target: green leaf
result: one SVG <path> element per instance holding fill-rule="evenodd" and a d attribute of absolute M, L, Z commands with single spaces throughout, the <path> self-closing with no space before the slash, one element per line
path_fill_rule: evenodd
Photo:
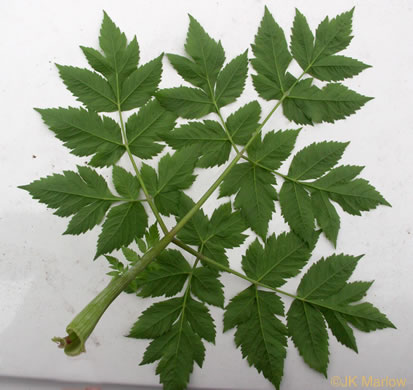
<path fill-rule="evenodd" d="M 253 75 L 253 80 L 254 86 L 261 97 L 267 100 L 280 99 L 282 95 L 289 87 L 289 82 L 286 78 L 285 74 L 288 66 L 292 58 L 288 50 L 286 39 L 283 31 L 275 21 L 267 7 L 265 7 L 265 13 L 256 36 L 252 49 L 255 56 L 251 61 L 251 63 L 258 75 Z"/>
<path fill-rule="evenodd" d="M 322 312 L 326 321 L 333 334 L 339 342 L 358 353 L 357 346 L 353 331 L 349 326 L 341 314 L 337 312 L 330 310 L 322 310 Z"/>
<path fill-rule="evenodd" d="M 341 305 L 356 302 L 362 299 L 366 294 L 368 289 L 369 289 L 373 282 L 364 282 L 358 281 L 356 282 L 346 283 L 343 288 L 342 288 L 336 293 L 332 296 L 327 299 L 329 303 L 336 305 Z"/>
<path fill-rule="evenodd" d="M 138 179 L 133 175 L 127 171 L 123 168 L 118 166 L 114 166 L 112 172 L 112 177 L 115 188 L 118 193 L 122 196 L 128 199 L 135 200 L 139 198 L 140 189 L 140 185 Z"/>
<path fill-rule="evenodd" d="M 140 259 L 139 255 L 133 250 L 127 247 L 122 247 L 121 249 L 124 256 L 129 263 L 132 264 L 132 265 L 137 263 Z"/>
<path fill-rule="evenodd" d="M 202 301 L 215 306 L 222 307 L 224 306 L 224 301 L 223 284 L 218 280 L 219 275 L 218 272 L 208 267 L 197 267 L 193 272 L 191 282 L 191 292 L 198 298 Z"/>
<path fill-rule="evenodd" d="M 155 100 L 152 100 L 140 109 L 138 113 L 135 113 L 129 117 L 126 123 L 126 130 L 129 146 L 131 153 L 140 158 L 145 159 L 149 159 L 157 155 L 162 151 L 164 146 L 156 142 L 161 140 L 165 134 L 167 134 L 172 130 L 175 125 L 175 115 L 161 107 L 159 103 Z"/>
<path fill-rule="evenodd" d="M 140 67 L 131 73 L 125 80 L 122 85 L 122 90 L 120 98 L 120 106 L 123 112 L 131 109 L 143 106 L 155 93 L 161 80 L 162 66 L 162 54 L 160 56 Z"/>
<path fill-rule="evenodd" d="M 110 268 L 119 271 L 123 271 L 124 267 L 124 264 L 114 257 L 109 255 L 106 255 L 104 256 L 109 263 L 110 264 Z"/>
<path fill-rule="evenodd" d="M 346 78 L 350 78 L 358 74 L 365 69 L 366 69 L 372 66 L 367 65 L 362 62 L 352 58 L 343 56 L 329 56 L 320 59 L 315 62 L 312 66 L 309 72 L 310 74 L 320 80 L 327 81 L 338 81 L 343 80 Z"/>
<path fill-rule="evenodd" d="M 300 150 L 294 157 L 291 163 L 288 174 L 289 177 L 299 180 L 305 180 L 318 178 L 335 166 L 342 156 L 345 149 L 349 143 L 331 142 L 324 141 L 319 143 L 314 143 Z"/>
<path fill-rule="evenodd" d="M 254 286 L 250 286 L 234 297 L 230 301 L 226 308 L 224 315 L 224 332 L 235 327 L 240 324 L 246 322 L 253 314 L 255 307 L 255 301 L 256 299 Z"/>
<path fill-rule="evenodd" d="M 88 47 L 80 46 L 80 47 L 84 54 L 90 66 L 95 70 L 100 73 L 107 78 L 110 77 L 113 72 L 112 66 L 106 57 L 101 54 L 98 50 Z"/>
<path fill-rule="evenodd" d="M 293 56 L 300 66 L 304 70 L 308 69 L 311 64 L 313 54 L 314 44 L 314 37 L 312 32 L 304 15 L 296 8 L 296 13 L 293 24 L 292 31 L 290 48 Z"/>
<path fill-rule="evenodd" d="M 140 238 L 135 238 L 135 242 L 136 242 L 140 251 L 144 254 L 148 249 L 144 240 Z"/>
<path fill-rule="evenodd" d="M 126 37 L 104 11 L 104 16 L 101 28 L 99 40 L 100 46 L 106 56 L 102 56 L 97 50 L 81 47 L 90 65 L 97 71 L 103 74 L 108 80 L 112 87 L 117 99 L 120 97 L 122 83 L 136 68 L 138 64 L 140 55 L 139 50 L 139 46 L 135 36 L 128 45 Z"/>
<path fill-rule="evenodd" d="M 283 375 L 284 360 L 286 356 L 286 351 L 287 341 L 286 336 L 287 332 L 285 326 L 275 315 L 283 315 L 283 305 L 279 297 L 272 293 L 258 290 L 255 287 L 245 290 L 239 295 L 233 299 L 226 309 L 224 320 L 227 330 L 229 326 L 236 326 L 235 341 L 236 345 L 241 348 L 243 357 L 246 358 L 250 366 L 253 366 L 278 389 Z M 241 312 L 245 315 L 239 316 L 238 306 L 234 302 L 238 303 L 245 299 L 248 295 L 247 308 Z"/>
<path fill-rule="evenodd" d="M 144 165 L 141 171 L 143 179 L 151 196 L 153 197 L 156 205 L 161 213 L 167 216 L 171 214 L 175 215 L 179 213 L 178 209 L 180 197 L 180 191 L 189 188 L 195 179 L 193 173 L 196 162 L 198 158 L 197 150 L 185 148 L 171 155 L 167 154 L 161 159 L 158 166 L 158 177 L 152 167 Z"/>
<path fill-rule="evenodd" d="M 214 111 L 214 107 L 208 96 L 201 90 L 197 88 L 190 88 L 181 86 L 181 87 L 160 90 L 155 94 L 157 99 L 164 108 L 183 118 L 193 119 L 202 117 Z"/>
<path fill-rule="evenodd" d="M 98 201 L 112 203 L 123 199 L 114 196 L 110 191 L 104 178 L 91 168 L 78 166 L 78 173 L 71 171 L 65 171 L 61 174 L 55 174 L 35 181 L 28 185 L 18 187 L 28 191 L 34 199 L 37 199 L 51 208 L 56 210 L 55 214 L 62 217 L 74 215 L 80 211 L 81 209 Z"/>
<path fill-rule="evenodd" d="M 195 300 L 188 296 L 187 300 L 184 314 L 187 318 L 187 319 L 195 333 L 196 333 L 202 338 L 214 344 L 215 340 L 215 334 L 216 336 L 215 328 L 212 317 L 210 315 L 208 310 L 205 305 Z"/>
<path fill-rule="evenodd" d="M 201 208 L 195 212 L 194 216 L 190 219 L 178 233 L 177 236 L 182 240 L 189 245 L 201 246 L 204 239 L 208 238 L 209 219 L 203 212 Z M 181 194 L 179 205 L 179 217 L 181 218 L 185 216 L 191 209 L 196 203 L 188 196 L 184 194 Z"/>
<path fill-rule="evenodd" d="M 164 385 L 164 389 L 169 390 L 184 390 L 187 386 L 188 381 L 193 369 L 193 363 L 196 362 L 201 367 L 204 359 L 205 349 L 200 338 L 192 329 L 186 321 L 182 326 L 175 325 L 167 336 L 153 347 L 150 355 L 154 355 L 153 349 L 159 354 L 160 361 L 157 367 L 156 373 L 160 376 L 160 382 Z M 161 339 L 157 339 L 151 343 L 150 347 L 154 344 Z M 165 343 L 165 339 L 169 340 Z"/>
<path fill-rule="evenodd" d="M 333 255 L 325 259 L 321 259 L 311 267 L 303 277 L 297 290 L 298 295 L 303 298 L 314 299 L 324 299 L 336 293 L 344 287 L 346 282 L 353 272 L 361 256 L 357 257 L 342 254 L 340 255 Z"/>
<path fill-rule="evenodd" d="M 261 111 L 261 107 L 257 101 L 252 101 L 242 107 L 232 114 L 227 118 L 226 125 L 230 134 L 232 138 L 235 143 L 240 145 L 244 145 L 248 142 L 252 135 L 254 131 L 258 129 Z"/>
<path fill-rule="evenodd" d="M 342 14 L 330 21 L 327 17 L 318 27 L 315 41 L 306 19 L 297 9 L 292 31 L 291 44 L 291 50 L 293 55 L 303 70 L 315 77 L 324 81 L 339 81 L 356 75 L 370 66 L 359 61 L 349 57 L 332 55 L 346 48 L 352 39 L 351 35 L 351 27 L 353 10 Z"/>
<path fill-rule="evenodd" d="M 185 57 L 179 55 L 171 54 L 167 54 L 167 56 L 172 65 L 181 77 L 186 81 L 197 87 L 204 89 L 208 88 L 207 87 L 207 81 L 201 70 L 200 66 L 189 59 Z"/>
<path fill-rule="evenodd" d="M 340 226 L 340 218 L 336 211 L 334 207 L 329 200 L 328 196 L 325 192 L 319 191 L 313 191 L 311 194 L 312 207 L 315 217 L 320 228 L 324 233 L 329 240 L 336 246 L 338 233 Z"/>
<path fill-rule="evenodd" d="M 199 66 L 202 76 L 208 81 L 211 86 L 215 84 L 218 74 L 225 60 L 225 54 L 223 49 L 221 43 L 214 40 L 208 35 L 196 19 L 189 15 L 190 21 L 185 47 L 186 52 L 191 56 L 195 63 Z"/>
<path fill-rule="evenodd" d="M 290 155 L 294 147 L 296 139 L 299 133 L 299 130 L 290 130 L 280 131 L 282 130 L 276 132 L 272 131 L 267 133 L 262 140 L 260 138 L 256 138 L 254 142 L 248 147 L 248 157 L 257 164 L 259 164 L 270 169 L 277 170 L 281 165 Z"/>
<path fill-rule="evenodd" d="M 282 186 L 279 194 L 279 198 L 282 214 L 286 221 L 294 232 L 305 241 L 309 243 L 312 241 L 314 229 L 314 216 L 312 208 L 311 198 L 303 186 L 294 182 L 285 181 Z"/>
<path fill-rule="evenodd" d="M 363 179 L 356 179 L 345 184 L 337 185 L 327 188 L 330 199 L 338 203 L 342 208 L 346 212 L 353 215 L 361 215 L 360 211 L 368 211 L 376 208 L 379 204 L 391 206 L 374 187 L 370 185 L 368 181 Z"/>
<path fill-rule="evenodd" d="M 207 120 L 202 122 L 197 122 L 193 121 L 183 125 L 176 129 L 164 138 L 168 145 L 177 150 L 187 146 L 195 146 L 201 158 L 199 160 L 197 166 L 205 168 L 217 165 L 221 165 L 227 161 L 229 157 L 231 149 L 231 145 L 225 132 L 221 125 L 217 121 Z"/>
<path fill-rule="evenodd" d="M 122 143 L 121 131 L 117 123 L 110 118 L 106 117 L 101 118 L 97 113 L 79 108 L 70 108 L 37 109 L 46 125 L 56 134 L 57 138 L 64 142 L 64 146 L 68 147 L 74 155 L 81 156 L 88 156 L 95 155 L 90 164 L 97 166 L 108 166 L 117 162 L 125 151 L 125 149 Z"/>
<path fill-rule="evenodd" d="M 230 203 L 225 203 L 215 210 L 209 221 L 200 209 L 183 228 L 177 236 L 189 245 L 196 245 L 202 248 L 201 252 L 207 256 L 220 263 L 227 266 L 228 262 L 225 250 L 237 247 L 243 243 L 246 237 L 242 233 L 246 228 L 239 212 L 232 212 Z M 194 202 L 188 197 L 182 195 L 180 203 L 180 215 L 181 219 L 194 205 Z"/>
<path fill-rule="evenodd" d="M 264 249 L 256 239 L 249 247 L 242 259 L 242 267 L 246 275 L 252 279 L 274 288 L 281 286 L 290 278 L 296 276 L 308 261 L 311 255 L 311 249 L 297 236 L 293 232 L 288 233 L 284 233 L 278 236 L 272 235 L 266 240 Z"/>
<path fill-rule="evenodd" d="M 180 291 L 181 291 L 191 271 L 191 268 L 181 253 L 175 250 L 166 250 L 157 256 L 157 260 L 149 265 L 137 278 L 138 285 L 140 288 L 139 295 L 143 297 L 156 297 L 164 295 L 164 296 L 169 297 L 175 295 Z"/>
<path fill-rule="evenodd" d="M 360 166 L 354 166 L 347 165 L 343 166 L 339 166 L 333 169 L 325 175 L 312 183 L 316 186 L 320 188 L 327 189 L 336 185 L 345 184 L 349 182 L 354 178 L 362 171 L 364 167 Z"/>
<path fill-rule="evenodd" d="M 320 311 L 312 305 L 296 299 L 293 302 L 287 314 L 287 324 L 289 333 L 300 354 L 308 365 L 314 369 L 322 373 L 327 377 L 328 355 L 328 336 L 324 320 Z"/>
<path fill-rule="evenodd" d="M 183 298 L 179 297 L 156 303 L 151 306 L 142 313 L 138 320 L 133 326 L 128 337 L 136 338 L 139 339 L 156 338 L 162 335 L 171 329 L 172 325 L 179 316 L 182 310 Z"/>
<path fill-rule="evenodd" d="M 234 205 L 235 208 L 240 210 L 243 218 L 250 227 L 265 240 L 268 229 L 268 224 L 274 210 L 274 202 L 277 198 L 276 192 L 273 186 L 276 184 L 274 176 L 270 172 L 250 163 L 242 163 L 236 165 L 225 178 L 220 187 L 220 197 L 236 194 Z"/>
<path fill-rule="evenodd" d="M 238 56 L 228 63 L 219 74 L 217 80 L 215 92 L 215 100 L 218 107 L 222 107 L 235 101 L 242 93 L 244 89 L 248 70 L 248 65 L 247 50 L 244 53 Z"/>
<path fill-rule="evenodd" d="M 358 282 L 346 283 L 354 270 L 360 257 L 344 255 L 333 255 L 326 259 L 322 259 L 312 265 L 302 279 L 297 290 L 298 297 L 293 303 L 288 314 L 288 327 L 295 344 L 307 363 L 314 368 L 325 373 L 327 362 L 325 358 L 327 354 L 316 356 L 316 344 L 327 346 L 327 335 L 323 336 L 322 340 L 315 341 L 310 347 L 301 336 L 308 336 L 300 325 L 300 318 L 305 314 L 309 332 L 313 333 L 312 329 L 322 322 L 321 312 L 333 333 L 339 342 L 357 352 L 357 347 L 353 332 L 348 323 L 363 331 L 370 331 L 395 326 L 380 311 L 368 302 L 360 303 L 356 305 L 348 305 L 363 298 L 372 282 Z"/>
<path fill-rule="evenodd" d="M 128 245 L 137 237 L 142 237 L 147 226 L 148 222 L 148 217 L 142 205 L 138 202 L 128 202 L 114 207 L 110 210 L 106 219 L 102 227 L 102 231 L 99 236 L 95 258 L 99 257 L 101 255 Z"/>
<path fill-rule="evenodd" d="M 185 389 L 195 361 L 201 368 L 204 358 L 205 350 L 200 337 L 213 342 L 215 338 L 215 330 L 213 321 L 206 307 L 189 296 L 175 298 L 155 304 L 145 311 L 134 325 L 129 337 L 142 338 L 155 338 L 146 350 L 141 364 L 148 364 L 160 359 L 156 372 L 160 375 L 160 380 L 165 389 Z"/>
<path fill-rule="evenodd" d="M 353 37 L 351 36 L 352 30 L 352 20 L 354 8 L 349 11 L 343 13 L 331 20 L 327 17 L 320 23 L 316 31 L 315 43 L 313 52 L 312 61 L 318 60 L 327 56 L 329 56 L 345 49 L 350 43 Z"/>
<path fill-rule="evenodd" d="M 148 244 L 148 247 L 152 247 L 156 245 L 159 242 L 160 238 L 160 234 L 158 229 L 157 222 L 154 223 L 154 224 L 150 226 L 147 232 L 145 232 L 145 238 Z"/>
<path fill-rule="evenodd" d="M 119 28 L 115 24 L 107 14 L 108 13 L 104 12 L 104 16 L 100 31 L 99 42 L 101 48 L 112 65 L 114 69 L 116 64 L 119 60 L 120 56 L 122 52 L 126 47 L 127 41 L 125 34 L 121 32 Z"/>
<path fill-rule="evenodd" d="M 63 234 L 80 235 L 78 234 L 84 233 L 93 228 L 101 223 L 112 203 L 113 202 L 107 201 L 103 201 L 97 200 L 82 208 L 74 215 L 70 221 L 66 230 Z"/>
<path fill-rule="evenodd" d="M 382 313 L 370 303 L 364 302 L 357 305 L 350 305 L 345 308 L 347 309 L 342 309 L 343 314 L 345 319 L 350 322 L 353 326 L 362 331 L 367 332 L 373 331 L 378 329 L 391 328 L 396 328 L 392 322 L 388 320 L 386 316 Z"/>
<path fill-rule="evenodd" d="M 62 79 L 67 88 L 71 91 L 73 95 L 89 109 L 99 112 L 112 112 L 117 111 L 116 98 L 108 82 L 96 73 L 92 72 L 88 70 L 69 66 L 64 66 L 56 64 Z"/>
<path fill-rule="evenodd" d="M 311 124 L 315 123 L 328 122 L 332 123 L 337 120 L 345 118 L 353 114 L 372 98 L 361 95 L 349 89 L 342 84 L 334 83 L 328 84 L 321 89 L 312 84 L 312 79 L 305 79 L 298 82 L 287 97 L 283 102 L 283 107 L 284 115 L 290 120 L 300 124 Z"/>

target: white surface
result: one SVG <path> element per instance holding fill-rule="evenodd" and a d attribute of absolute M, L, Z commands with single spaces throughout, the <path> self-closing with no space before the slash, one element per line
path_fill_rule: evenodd
<path fill-rule="evenodd" d="M 78 45 L 97 47 L 97 39 L 104 8 L 130 39 L 136 33 L 140 46 L 143 63 L 162 52 L 182 53 L 188 23 L 187 12 L 195 16 L 212 36 L 222 41 L 229 59 L 245 50 L 252 41 L 266 4 L 283 28 L 291 28 L 295 6 L 306 15 L 313 29 L 325 15 L 334 16 L 356 5 L 354 21 L 354 39 L 346 53 L 375 66 L 345 84 L 375 99 L 354 116 L 335 124 L 304 128 L 299 138 L 297 148 L 319 140 L 352 140 L 342 161 L 366 166 L 362 176 L 369 179 L 382 193 L 394 208 L 381 207 L 360 217 L 352 217 L 341 212 L 342 224 L 337 252 L 366 255 L 353 276 L 353 280 L 377 280 L 369 292 L 369 300 L 385 312 L 398 328 L 366 334 L 356 331 L 359 355 L 343 347 L 331 338 L 329 376 L 362 376 L 407 378 L 407 384 L 413 385 L 412 319 L 413 185 L 412 65 L 413 57 L 411 26 L 413 14 L 410 0 L 391 2 L 382 0 L 346 1 L 262 1 L 258 0 L 196 1 L 118 1 L 79 0 L 67 2 L 51 0 L 33 1 L 14 0 L 0 2 L 1 60 L 0 173 L 0 235 L 2 243 L 0 253 L 0 375 L 146 385 L 159 383 L 153 366 L 138 366 L 147 343 L 122 337 L 150 301 L 123 295 L 110 307 L 87 344 L 88 354 L 69 359 L 49 341 L 52 336 L 64 334 L 64 328 L 72 318 L 108 281 L 107 268 L 102 259 L 92 263 L 99 228 L 79 237 L 61 236 L 68 221 L 59 218 L 16 187 L 52 173 L 74 168 L 82 160 L 71 155 L 43 124 L 31 107 L 73 106 L 76 102 L 60 81 L 53 63 L 81 66 L 86 64 Z M 235 349 L 231 332 L 222 335 L 221 310 L 211 309 L 217 324 L 217 346 L 207 344 L 207 353 L 203 369 L 195 368 L 191 381 L 193 387 L 245 389 L 270 389 L 271 385 L 242 359 L 240 351 Z M 307 367 L 290 343 L 282 389 L 332 389 L 330 382 Z M 224 274 L 228 299 L 245 286 L 244 282 Z M 162 87 L 175 86 L 181 83 L 166 61 Z M 313 259 L 333 253 L 333 248 L 322 238 L 315 251 Z M 278 115 L 267 125 L 267 129 L 293 127 Z M 285 228 L 279 213 L 274 215 L 271 228 L 278 232 Z M 237 269 L 244 247 L 231 253 L 232 265 Z M 210 179 L 200 173 L 200 192 L 209 185 Z M 244 102 L 256 96 L 249 85 Z M 213 198 L 205 207 L 209 210 L 215 206 Z M 286 287 L 292 291 L 298 281 L 293 281 Z M 226 114 L 235 109 L 234 105 L 225 109 Z M 269 105 L 264 104 L 264 113 L 268 112 Z"/>

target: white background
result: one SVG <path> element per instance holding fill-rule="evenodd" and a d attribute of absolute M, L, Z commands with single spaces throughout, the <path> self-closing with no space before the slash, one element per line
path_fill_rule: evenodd
<path fill-rule="evenodd" d="M 229 60 L 242 52 L 252 43 L 266 4 L 282 28 L 290 29 L 296 7 L 306 15 L 312 29 L 327 15 L 332 17 L 355 6 L 354 39 L 346 54 L 374 66 L 348 82 L 347 86 L 375 99 L 346 121 L 303 128 L 296 149 L 315 141 L 327 140 L 352 141 L 343 158 L 343 162 L 367 166 L 361 176 L 370 180 L 394 207 L 380 207 L 358 218 L 341 213 L 343 226 L 339 235 L 337 253 L 366 254 L 351 280 L 375 280 L 368 299 L 389 316 L 398 329 L 377 331 L 369 334 L 355 331 L 359 349 L 358 355 L 330 339 L 329 377 L 362 376 L 405 378 L 412 387 L 413 337 L 412 333 L 413 173 L 412 75 L 413 61 L 412 29 L 413 15 L 411 1 L 364 0 L 360 1 L 285 0 L 169 1 L 97 1 L 15 0 L 0 2 L 0 103 L 0 179 L 0 376 L 47 378 L 86 382 L 156 385 L 155 365 L 138 366 L 147 343 L 123 337 L 142 310 L 150 305 L 150 301 L 122 294 L 108 310 L 87 344 L 87 354 L 69 359 L 49 340 L 53 335 L 63 336 L 66 324 L 108 283 L 107 267 L 103 259 L 92 262 L 99 228 L 79 237 L 61 235 L 68 221 L 57 217 L 16 187 L 52 173 L 73 168 L 84 160 L 72 156 L 42 123 L 40 117 L 32 108 L 76 105 L 75 100 L 59 80 L 54 63 L 77 66 L 87 66 L 78 45 L 97 47 L 103 8 L 130 38 L 136 33 L 140 46 L 142 64 L 163 51 L 182 54 L 188 21 L 187 13 L 193 14 L 214 38 L 221 39 Z M 208 344 L 203 370 L 195 368 L 191 381 L 192 388 L 249 389 L 271 389 L 271 385 L 242 359 L 240 351 L 235 349 L 232 332 L 222 335 L 221 310 L 211 309 L 217 325 L 216 346 Z M 332 389 L 331 382 L 306 366 L 290 341 L 282 389 Z M 246 286 L 244 282 L 228 275 L 223 275 L 227 300 Z M 165 60 L 162 87 L 179 85 L 181 81 Z M 311 260 L 333 253 L 333 247 L 322 237 Z M 278 114 L 267 124 L 266 129 L 294 127 Z M 210 177 L 200 172 L 198 189 L 190 193 L 196 198 L 210 183 Z M 278 210 L 271 223 L 271 230 L 279 232 L 286 228 Z M 237 270 L 245 245 L 239 250 L 230 252 L 232 265 Z M 249 83 L 241 102 L 257 98 Z M 205 207 L 209 212 L 217 205 L 213 197 Z M 285 287 L 293 292 L 298 281 L 292 281 Z M 224 110 L 226 116 L 238 106 L 232 105 Z M 271 106 L 263 104 L 265 115 Z"/>

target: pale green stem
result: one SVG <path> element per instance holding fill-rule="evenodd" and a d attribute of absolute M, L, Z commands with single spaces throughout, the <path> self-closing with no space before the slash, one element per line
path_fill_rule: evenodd
<path fill-rule="evenodd" d="M 274 288 L 251 278 L 228 267 L 210 258 L 195 250 L 189 246 L 178 239 L 173 239 L 173 243 L 199 259 L 225 272 L 232 274 L 249 282 L 254 285 L 262 287 L 290 297 L 295 299 L 304 300 L 303 298 L 297 296 L 277 288 Z"/>

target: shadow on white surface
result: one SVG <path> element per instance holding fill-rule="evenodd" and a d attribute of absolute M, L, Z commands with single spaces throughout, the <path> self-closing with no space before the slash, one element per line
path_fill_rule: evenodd
<path fill-rule="evenodd" d="M 107 384 L 101 385 L 88 383 L 74 382 L 67 382 L 47 380 L 28 378 L 2 377 L 0 375 L 0 390 L 133 390 L 154 390 L 161 389 L 161 386 L 141 386 L 139 385 L 135 386 L 115 384 Z M 217 389 L 197 388 L 197 390 L 221 390 Z M 188 390 L 192 389 L 196 389 L 188 386 Z"/>

